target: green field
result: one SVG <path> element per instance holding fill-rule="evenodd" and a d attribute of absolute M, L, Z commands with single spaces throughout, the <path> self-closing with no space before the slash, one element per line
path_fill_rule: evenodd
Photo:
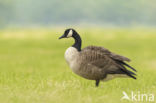
<path fill-rule="evenodd" d="M 139 103 L 136 101 L 120 100 L 123 95 L 122 92 L 124 91 L 130 95 L 131 91 L 149 94 L 156 94 L 156 30 L 152 29 L 143 29 L 139 28 L 135 29 L 134 28 L 128 29 L 102 29 L 104 28 L 97 29 L 93 28 L 81 29 L 77 29 L 83 40 L 83 47 L 90 45 L 95 45 L 102 46 L 116 53 L 121 54 L 128 57 L 132 60 L 129 64 L 136 68 L 138 72 L 137 81 L 129 78 L 121 78 L 106 82 L 101 82 L 99 88 L 95 87 L 94 81 L 87 80 L 80 77 L 74 74 L 68 66 L 65 61 L 64 57 L 64 53 L 67 48 L 72 45 L 73 41 L 72 39 L 66 39 L 58 40 L 58 37 L 62 35 L 64 31 L 64 28 L 55 29 L 10 29 L 0 30 L 0 103 Z"/>

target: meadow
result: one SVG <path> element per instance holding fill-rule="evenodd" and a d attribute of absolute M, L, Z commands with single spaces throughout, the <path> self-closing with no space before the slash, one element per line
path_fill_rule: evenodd
<path fill-rule="evenodd" d="M 96 28 L 76 29 L 79 33 L 83 40 L 82 47 L 85 47 L 89 45 L 95 45 L 102 46 L 116 53 L 121 54 L 128 57 L 132 60 L 129 64 L 137 69 L 137 81 L 129 78 L 121 78 L 115 79 L 111 81 L 105 82 L 101 82 L 99 88 L 95 87 L 95 82 L 81 78 L 73 73 L 66 63 L 64 57 L 64 53 L 67 48 L 72 45 L 74 41 L 71 39 L 66 39 L 58 40 L 58 37 L 62 35 L 65 29 L 63 28 L 41 28 L 39 29 L 6 29 L 0 30 L 0 103 L 138 103 L 139 101 L 120 100 L 123 96 L 122 92 L 125 91 L 128 95 L 132 91 L 136 93 L 156 94 L 156 30 L 149 28 L 118 28 L 114 29 L 104 28 Z M 139 103 L 146 103 L 146 101 L 142 101 Z"/>

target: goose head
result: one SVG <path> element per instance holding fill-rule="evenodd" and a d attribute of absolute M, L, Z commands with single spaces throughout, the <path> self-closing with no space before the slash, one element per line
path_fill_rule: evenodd
<path fill-rule="evenodd" d="M 75 37 L 73 36 L 77 35 L 77 32 L 73 29 L 69 28 L 71 29 L 66 29 L 64 33 L 60 38 L 59 36 L 59 39 L 66 38 Z"/>
<path fill-rule="evenodd" d="M 79 51 L 81 51 L 81 42 L 82 44 L 81 38 L 77 32 L 75 32 L 77 31 L 71 28 L 67 29 L 66 29 L 64 33 L 60 38 L 59 36 L 59 39 L 66 38 L 70 38 L 70 37 L 74 38 L 75 42 L 72 46 L 73 47 L 74 47 Z"/>

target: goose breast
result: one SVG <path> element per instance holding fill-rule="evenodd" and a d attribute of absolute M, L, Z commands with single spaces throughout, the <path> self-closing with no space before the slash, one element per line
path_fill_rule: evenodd
<path fill-rule="evenodd" d="M 70 47 L 66 50 L 65 54 L 65 58 L 67 63 L 74 72 L 79 68 L 79 60 L 78 62 L 79 57 L 79 53 L 76 48 L 72 47 Z"/>

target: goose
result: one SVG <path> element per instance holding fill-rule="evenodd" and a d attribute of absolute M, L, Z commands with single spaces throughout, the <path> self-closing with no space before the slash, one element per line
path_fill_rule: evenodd
<path fill-rule="evenodd" d="M 116 54 L 103 47 L 97 46 L 89 46 L 82 49 L 81 50 L 82 41 L 80 35 L 72 28 L 68 28 L 70 29 L 66 29 L 64 33 L 59 39 L 66 38 L 73 38 L 75 41 L 75 43 L 65 51 L 65 55 L 64 56 L 66 60 L 67 63 L 74 73 L 80 76 L 89 80 L 95 80 L 95 86 L 98 87 L 101 80 L 102 81 L 106 81 L 111 80 L 117 77 L 129 77 L 135 79 L 136 79 L 135 73 L 133 73 L 137 71 L 135 69 L 126 63 L 126 61 L 129 62 L 130 60 L 129 58 Z M 131 71 L 126 68 L 127 67 L 133 70 L 134 72 Z"/>

